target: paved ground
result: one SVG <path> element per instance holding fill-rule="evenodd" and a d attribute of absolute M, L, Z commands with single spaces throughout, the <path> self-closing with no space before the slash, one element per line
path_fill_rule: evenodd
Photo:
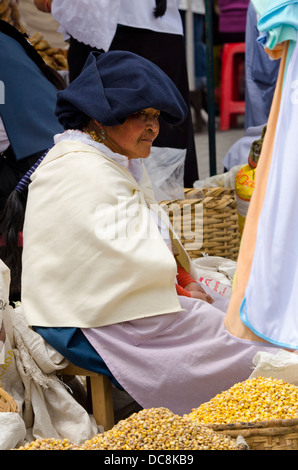
<path fill-rule="evenodd" d="M 226 131 L 219 131 L 219 118 L 216 119 L 217 126 L 215 142 L 216 152 L 217 170 L 217 174 L 223 173 L 223 164 L 222 162 L 225 155 L 231 146 L 244 135 L 244 132 L 241 117 L 238 119 L 239 123 L 239 128 L 233 129 Z M 207 125 L 201 132 L 195 134 L 195 141 L 196 145 L 198 166 L 199 176 L 200 180 L 210 176 L 209 171 L 209 143 L 208 130 Z"/>

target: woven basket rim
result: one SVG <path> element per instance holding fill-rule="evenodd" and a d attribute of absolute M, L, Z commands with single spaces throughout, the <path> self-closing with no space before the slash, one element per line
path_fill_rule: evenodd
<path fill-rule="evenodd" d="M 163 203 L 186 201 L 201 201 L 205 198 L 208 197 L 212 198 L 217 197 L 221 197 L 225 194 L 227 195 L 231 195 L 235 194 L 235 189 L 229 188 L 225 186 L 210 186 L 212 187 L 194 188 L 184 188 L 184 197 L 180 198 L 170 199 L 165 199 L 158 202 Z"/>
<path fill-rule="evenodd" d="M 17 403 L 12 396 L 1 387 L 0 388 L 0 398 L 2 397 L 9 405 L 10 408 L 9 411 L 12 412 L 18 413 L 19 411 L 19 407 Z M 6 412 L 5 410 L 4 412 Z"/>
<path fill-rule="evenodd" d="M 246 422 L 229 423 L 225 424 L 217 423 L 208 423 L 207 426 L 211 428 L 215 431 L 229 431 L 245 429 L 267 428 L 268 427 L 272 428 L 283 427 L 298 426 L 298 416 L 297 418 L 281 419 L 276 419 L 260 421 Z"/>
<path fill-rule="evenodd" d="M 159 201 L 159 205 L 167 212 L 171 223 L 175 231 L 178 235 L 186 251 L 191 259 L 199 258 L 207 254 L 210 256 L 219 256 L 236 261 L 237 260 L 240 244 L 240 238 L 239 223 L 237 211 L 237 205 L 234 188 L 217 187 L 195 188 L 184 188 L 184 198 Z"/>
<path fill-rule="evenodd" d="M 178 202 L 184 202 L 191 203 L 200 202 L 207 197 L 208 198 L 221 197 L 225 194 L 227 195 L 231 195 L 235 194 L 235 190 L 231 188 L 219 186 L 214 187 L 192 188 L 184 188 L 184 197 L 180 198 L 171 199 L 167 199 L 159 201 L 160 204 L 166 204 Z M 194 196 L 190 197 L 189 194 L 194 193 Z M 200 193 L 202 194 L 199 197 L 196 195 Z"/>

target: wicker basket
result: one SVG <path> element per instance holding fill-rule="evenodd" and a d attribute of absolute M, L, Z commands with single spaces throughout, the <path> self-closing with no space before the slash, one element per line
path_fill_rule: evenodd
<path fill-rule="evenodd" d="M 241 435 L 245 440 L 250 450 L 298 450 L 298 418 L 294 419 L 285 419 L 246 423 L 237 423 L 224 425 L 222 424 L 216 424 L 208 425 L 216 432 L 226 435 L 234 439 Z"/>
<path fill-rule="evenodd" d="M 18 413 L 19 409 L 18 405 L 11 395 L 8 394 L 5 390 L 0 387 L 0 412 L 14 412 Z"/>
<path fill-rule="evenodd" d="M 163 201 L 160 203 L 168 214 L 175 230 L 189 255 L 191 259 L 202 257 L 204 253 L 213 256 L 218 256 L 233 260 L 237 260 L 240 242 L 240 237 L 236 202 L 235 191 L 231 189 L 223 187 L 215 187 L 217 188 L 189 189 L 185 189 L 185 199 L 172 201 Z"/>

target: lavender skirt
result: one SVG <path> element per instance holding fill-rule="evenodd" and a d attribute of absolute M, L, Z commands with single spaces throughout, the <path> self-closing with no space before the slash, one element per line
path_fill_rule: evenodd
<path fill-rule="evenodd" d="M 274 347 L 268 344 L 238 339 L 225 330 L 224 321 L 228 300 L 212 294 L 216 301 L 211 305 L 203 301 L 180 296 L 181 312 L 130 321 L 94 329 L 83 329 L 82 332 L 99 355 L 118 382 L 143 408 L 158 407 L 164 406 L 178 414 L 188 413 L 194 408 L 240 381 L 246 380 L 252 372 L 254 355 L 259 351 L 267 351 L 274 352 Z"/>

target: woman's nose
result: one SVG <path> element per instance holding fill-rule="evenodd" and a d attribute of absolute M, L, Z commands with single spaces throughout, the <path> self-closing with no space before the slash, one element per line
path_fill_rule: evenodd
<path fill-rule="evenodd" d="M 147 129 L 150 129 L 155 132 L 159 131 L 159 120 L 154 117 L 150 118 L 148 118 L 146 124 Z"/>

